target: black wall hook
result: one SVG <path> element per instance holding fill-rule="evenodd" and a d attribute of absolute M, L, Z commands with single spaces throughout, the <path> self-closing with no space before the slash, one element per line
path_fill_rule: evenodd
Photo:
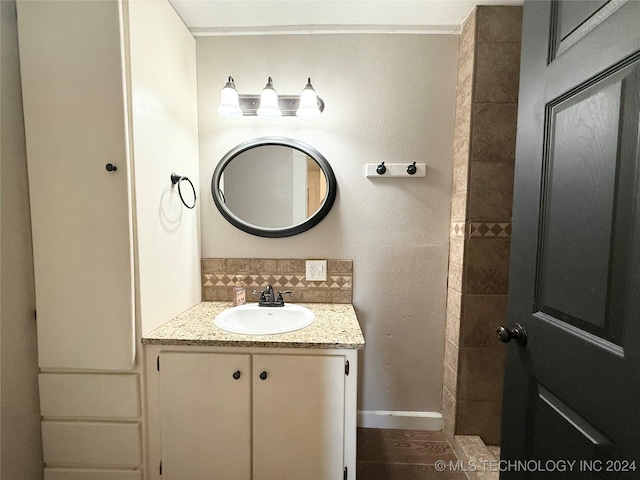
<path fill-rule="evenodd" d="M 173 186 L 178 185 L 178 192 L 183 205 L 189 209 L 193 209 L 196 205 L 196 191 L 194 185 L 188 177 L 179 175 L 175 173 L 172 173 L 170 179 L 171 177 L 171 182 Z M 181 189 L 181 185 L 180 187 L 182 181 L 185 181 L 189 183 L 192 189 L 193 193 L 193 205 L 188 205 L 185 201 L 182 194 Z"/>
<path fill-rule="evenodd" d="M 383 175 L 386 171 L 387 170 L 385 165 L 383 164 L 386 162 L 382 162 L 377 166 L 376 171 L 379 175 Z"/>
<path fill-rule="evenodd" d="M 407 167 L 407 173 L 410 175 L 414 175 L 417 171 L 416 163 L 415 161 Z"/>

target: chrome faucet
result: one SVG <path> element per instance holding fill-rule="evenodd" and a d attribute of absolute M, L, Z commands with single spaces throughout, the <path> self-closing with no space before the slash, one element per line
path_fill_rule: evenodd
<path fill-rule="evenodd" d="M 271 303 L 275 300 L 274 297 L 274 291 L 272 285 L 268 284 L 264 290 L 261 295 L 261 301 L 263 296 L 264 298 L 264 303 Z"/>
<path fill-rule="evenodd" d="M 253 290 L 252 294 L 260 294 L 258 306 L 275 307 L 281 307 L 285 305 L 283 297 L 284 294 L 292 294 L 292 291 L 279 291 L 276 299 L 275 294 L 272 285 L 268 284 L 263 291 Z"/>

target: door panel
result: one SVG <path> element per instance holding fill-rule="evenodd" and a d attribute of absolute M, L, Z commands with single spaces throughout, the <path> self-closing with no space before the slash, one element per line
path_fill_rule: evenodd
<path fill-rule="evenodd" d="M 250 355 L 198 353 L 165 353 L 160 355 L 160 391 L 162 467 L 162 478 L 166 480 L 207 480 L 215 478 L 241 480 L 251 478 Z M 235 372 L 240 372 L 238 378 L 233 377 Z"/>
<path fill-rule="evenodd" d="M 597 27 L 629 0 L 581 0 L 579 1 L 562 1 L 554 2 L 552 16 L 552 30 L 554 34 L 556 43 L 555 55 L 559 55 L 581 40 L 587 34 Z"/>
<path fill-rule="evenodd" d="M 607 0 L 585 0 L 578 2 L 562 2 L 557 4 L 557 10 L 558 12 L 556 20 L 557 29 L 561 39 L 566 39 L 568 35 L 593 16 L 601 7 L 610 2 Z"/>
<path fill-rule="evenodd" d="M 538 385 L 535 399 L 534 431 L 544 432 L 548 441 L 533 443 L 534 449 L 534 457 L 542 459 L 585 460 L 593 460 L 603 457 L 606 450 L 611 447 L 611 442 L 592 425 L 573 409 L 539 384 Z"/>
<path fill-rule="evenodd" d="M 284 479 L 333 480 L 342 478 L 344 467 L 344 408 L 345 356 L 313 356 L 253 355 L 253 389 L 254 395 L 253 411 L 254 419 L 253 444 L 254 480 L 280 480 Z M 259 375 L 263 372 L 267 373 L 264 381 Z"/>
<path fill-rule="evenodd" d="M 619 317 L 607 315 L 608 298 L 614 265 L 610 258 L 615 237 L 629 234 L 621 223 L 614 232 L 615 217 L 619 194 L 623 196 L 628 190 L 623 185 L 633 180 L 633 176 L 620 177 L 619 172 L 628 173 L 627 163 L 633 163 L 626 150 L 619 148 L 626 143 L 621 141 L 620 133 L 626 131 L 637 132 L 637 118 L 623 118 L 624 111 L 638 111 L 636 103 L 629 93 L 637 89 L 639 69 L 637 62 L 622 71 L 601 80 L 594 85 L 548 107 L 549 114 L 546 154 L 544 162 L 543 204 L 539 247 L 540 267 L 537 277 L 538 290 L 537 309 L 611 341 L 621 333 Z"/>
<path fill-rule="evenodd" d="M 126 120 L 119 2 L 38 1 L 34 2 L 17 2 L 21 68 L 34 256 L 39 366 L 43 368 L 114 370 L 131 370 L 134 366 L 135 342 L 131 212 L 130 203 Z M 109 163 L 116 164 L 118 170 L 109 172 L 104 167 Z"/>
<path fill-rule="evenodd" d="M 572 408 L 532 379 L 534 393 L 530 430 L 533 434 L 529 437 L 531 456 L 536 461 L 528 464 L 529 478 L 562 479 L 586 480 L 594 478 L 609 478 L 609 472 L 598 472 L 597 470 L 604 466 L 611 452 L 612 445 L 608 439 Z M 554 465 L 562 465 L 566 470 L 556 471 Z"/>
<path fill-rule="evenodd" d="M 640 110 L 640 2 L 606 2 L 598 9 L 596 4 L 576 6 L 568 2 L 525 1 L 514 198 L 508 321 L 521 324 L 527 332 L 527 345 L 507 345 L 502 426 L 502 459 L 508 461 L 553 459 L 606 462 L 615 459 L 635 462 L 636 470 L 640 468 L 640 326 L 640 162 L 638 125 Z M 573 471 L 563 474 L 561 478 L 637 478 L 637 471 L 588 472 L 578 464 Z M 555 58 L 552 54 L 557 32 L 563 28 L 567 39 L 591 22 L 593 28 Z M 513 469 L 501 472 L 501 479 L 554 478 L 555 474 Z M 559 26 L 564 11 L 566 25 Z"/>

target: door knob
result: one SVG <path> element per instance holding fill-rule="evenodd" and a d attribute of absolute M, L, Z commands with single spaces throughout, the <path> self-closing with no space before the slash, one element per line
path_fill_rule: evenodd
<path fill-rule="evenodd" d="M 514 328 L 509 328 L 504 326 L 500 326 L 497 330 L 497 335 L 498 339 L 504 343 L 507 343 L 514 339 L 516 340 L 518 344 L 523 345 L 527 344 L 527 335 L 525 329 L 519 324 L 515 324 Z"/>
<path fill-rule="evenodd" d="M 233 378 L 236 380 L 238 380 L 241 376 L 241 372 L 239 371 L 235 371 L 233 374 Z"/>
<path fill-rule="evenodd" d="M 266 380 L 267 376 L 268 376 L 266 371 L 264 371 L 260 373 L 259 378 L 262 380 Z"/>

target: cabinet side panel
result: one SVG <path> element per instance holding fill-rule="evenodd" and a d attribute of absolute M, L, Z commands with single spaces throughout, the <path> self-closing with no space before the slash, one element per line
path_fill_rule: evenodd
<path fill-rule="evenodd" d="M 172 172 L 188 177 L 197 188 L 199 179 L 196 56 L 195 40 L 167 0 L 148 2 L 129 2 L 130 83 L 131 87 L 133 156 L 138 250 L 141 318 L 143 332 L 149 332 L 192 306 L 201 300 L 199 205 L 192 209 L 186 208 L 181 202 L 177 186 L 172 186 L 170 176 Z M 182 181 L 180 186 L 183 197 L 190 206 L 193 201 L 193 193 L 188 182 Z"/>
<path fill-rule="evenodd" d="M 350 350 L 345 352 L 345 358 L 350 364 L 350 369 L 349 374 L 345 379 L 345 425 L 344 444 L 345 465 L 348 469 L 348 480 L 355 479 L 356 471 L 357 449 L 357 399 L 358 377 L 358 350 Z"/>
<path fill-rule="evenodd" d="M 32 219 L 38 329 L 39 365 L 44 368 L 128 370 L 133 367 L 135 349 L 134 340 L 132 249 L 122 68 L 119 10 L 118 2 L 18 2 L 19 39 Z M 109 172 L 105 167 L 109 163 L 117 166 L 117 170 Z"/>

